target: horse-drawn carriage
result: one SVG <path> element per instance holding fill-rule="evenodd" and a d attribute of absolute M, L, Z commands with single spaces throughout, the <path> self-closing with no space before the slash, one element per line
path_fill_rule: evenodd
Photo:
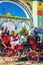
<path fill-rule="evenodd" d="M 6 56 L 16 56 L 18 60 L 21 57 L 21 55 L 26 55 L 29 62 L 30 61 L 31 63 L 36 63 L 39 62 L 39 59 L 40 57 L 43 57 L 43 49 L 41 49 L 41 43 L 39 44 L 39 48 L 37 48 L 37 44 L 35 43 L 35 40 L 32 38 L 29 39 L 29 42 L 24 42 L 21 45 L 19 45 L 17 43 L 13 49 L 12 46 L 10 45 L 11 36 L 5 35 L 6 34 L 2 35 L 2 42 L 0 44 L 2 44 L 3 46 L 1 47 L 2 48 L 1 53 L 0 53 L 1 55 L 6 55 Z M 17 41 L 17 40 L 16 40 Z M 2 47 L 3 47 L 3 48 Z M 16 60 L 16 59 L 15 60 Z"/>

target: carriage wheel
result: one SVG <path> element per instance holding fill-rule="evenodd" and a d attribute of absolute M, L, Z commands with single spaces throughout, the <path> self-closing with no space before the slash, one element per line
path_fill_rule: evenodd
<path fill-rule="evenodd" d="M 2 54 L 5 54 L 7 56 L 11 56 L 15 55 L 15 51 L 9 47 L 5 48 L 4 48 L 2 52 Z"/>
<path fill-rule="evenodd" d="M 15 54 L 18 58 L 19 59 L 20 58 L 22 53 L 20 52 L 22 51 L 16 50 L 16 54 Z"/>
<path fill-rule="evenodd" d="M 20 52 L 16 50 L 11 49 L 8 47 L 9 48 L 5 48 L 2 52 L 2 54 L 8 56 L 8 57 L 12 57 L 16 60 L 14 61 L 18 60 L 19 56 L 20 58 Z"/>
<path fill-rule="evenodd" d="M 37 52 L 35 51 L 30 51 L 28 54 L 28 59 L 30 63 L 38 63 L 39 61 L 39 57 Z"/>

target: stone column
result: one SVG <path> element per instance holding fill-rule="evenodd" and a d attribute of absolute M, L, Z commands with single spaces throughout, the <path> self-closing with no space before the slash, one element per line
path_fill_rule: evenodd
<path fill-rule="evenodd" d="M 38 21 L 37 10 L 37 1 L 33 1 L 33 18 L 34 26 L 37 27 L 38 26 L 38 22 L 36 21 Z"/>

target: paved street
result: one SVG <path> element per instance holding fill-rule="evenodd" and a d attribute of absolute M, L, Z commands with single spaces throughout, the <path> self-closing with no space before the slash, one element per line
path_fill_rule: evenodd
<path fill-rule="evenodd" d="M 35 64 L 28 63 L 30 62 L 26 60 L 28 59 L 25 57 L 20 58 L 19 60 L 14 62 L 14 60 L 13 58 L 11 59 L 11 58 L 5 57 L 4 58 L 4 59 L 3 58 L 3 57 L 0 57 L 0 65 L 10 65 L 8 64 L 13 65 L 43 65 L 43 62 L 42 62 Z M 13 62 L 8 62 L 10 63 L 6 62 L 5 63 L 5 60 L 3 60 L 6 59 L 7 58 L 7 60 L 6 61 L 11 61 L 12 61 L 12 59 L 13 59 L 13 60 Z"/>
<path fill-rule="evenodd" d="M 0 63 L 0 65 L 10 65 L 8 64 L 13 65 L 43 65 L 43 63 L 32 64 L 26 61 L 27 62 L 19 62 L 7 63 Z"/>

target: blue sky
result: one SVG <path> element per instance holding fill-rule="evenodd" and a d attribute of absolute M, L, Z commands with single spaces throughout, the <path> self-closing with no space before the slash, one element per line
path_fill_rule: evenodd
<path fill-rule="evenodd" d="M 4 3 L 0 3 L 0 14 L 4 15 L 8 13 L 9 11 L 13 16 L 26 17 L 26 15 L 24 11 L 18 6 L 15 4 L 8 2 L 2 2 Z"/>

